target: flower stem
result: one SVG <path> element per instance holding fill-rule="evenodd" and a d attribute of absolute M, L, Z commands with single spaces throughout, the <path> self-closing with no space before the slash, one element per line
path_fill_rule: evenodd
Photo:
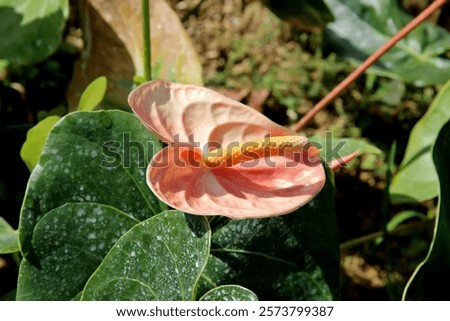
<path fill-rule="evenodd" d="M 142 0 L 142 21 L 143 43 L 143 53 L 144 75 L 144 80 L 149 82 L 152 78 L 151 61 L 151 38 L 150 15 L 150 6 L 149 4 L 150 0 Z"/>
<path fill-rule="evenodd" d="M 398 235 L 402 235 L 416 233 L 420 231 L 432 229 L 435 223 L 434 219 L 428 219 L 430 220 L 407 223 L 399 226 L 393 230 L 388 232 L 388 236 Z M 382 238 L 385 234 L 383 230 L 366 235 L 344 242 L 340 244 L 340 251 L 348 251 L 358 246 L 375 241 L 378 238 Z"/>
<path fill-rule="evenodd" d="M 390 152 L 388 156 L 388 166 L 386 172 L 386 179 L 381 209 L 382 214 L 383 232 L 383 237 L 385 240 L 385 248 L 387 260 L 385 268 L 387 275 L 387 283 L 386 288 L 388 296 L 392 301 L 398 296 L 395 292 L 395 287 L 393 286 L 392 273 L 392 255 L 391 248 L 389 242 L 389 236 L 387 226 L 389 217 L 390 199 L 389 189 L 390 187 L 394 164 L 394 160 L 396 151 L 396 141 L 394 141 L 391 147 Z"/>
<path fill-rule="evenodd" d="M 345 89 L 352 83 L 383 55 L 410 32 L 418 26 L 447 1 L 445 0 L 435 0 L 422 12 L 390 39 L 373 54 L 369 57 L 356 69 L 351 73 L 321 100 L 303 117 L 295 124 L 290 128 L 295 131 L 301 130 L 319 111 L 325 107 L 332 101 Z"/>

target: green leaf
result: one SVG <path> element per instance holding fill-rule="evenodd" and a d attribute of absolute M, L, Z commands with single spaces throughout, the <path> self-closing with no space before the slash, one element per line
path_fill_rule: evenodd
<path fill-rule="evenodd" d="M 411 210 L 406 210 L 408 211 L 403 211 L 397 214 L 389 220 L 389 221 L 386 226 L 387 231 L 391 231 L 393 230 L 405 221 L 412 218 L 417 218 L 422 220 L 426 220 L 427 219 L 426 215 L 423 214 L 419 212 Z"/>
<path fill-rule="evenodd" d="M 50 211 L 35 225 L 32 242 L 34 253 L 34 260 L 23 259 L 20 269 L 17 293 L 17 300 L 69 300 L 77 296 L 81 292 L 89 278 L 118 239 L 139 221 L 134 218 L 110 206 L 93 203 L 68 203 Z"/>
<path fill-rule="evenodd" d="M 49 116 L 37 124 L 28 131 L 26 140 L 22 146 L 20 153 L 21 157 L 30 171 L 30 172 L 34 169 L 38 162 L 45 142 L 53 126 L 59 121 L 60 117 L 58 116 Z"/>
<path fill-rule="evenodd" d="M 238 284 L 251 290 L 262 300 L 329 300 L 338 298 L 339 286 L 339 254 L 336 218 L 334 210 L 334 189 L 331 172 L 327 170 L 327 181 L 323 190 L 311 201 L 295 212 L 287 215 L 263 219 L 230 220 L 218 226 L 212 236 L 211 253 L 201 280 L 200 295 L 220 285 L 229 284 Z M 210 223 L 214 231 L 214 221 Z"/>
<path fill-rule="evenodd" d="M 325 162 L 329 163 L 333 160 L 337 160 L 356 151 L 359 151 L 359 155 L 368 154 L 373 154 L 377 155 L 381 154 L 381 150 L 376 147 L 363 139 L 347 138 L 337 138 L 333 136 L 332 132 L 327 132 L 325 136 L 316 136 L 310 137 L 310 141 L 316 145 L 321 151 L 321 156 Z"/>
<path fill-rule="evenodd" d="M 379 101 L 392 106 L 396 106 L 401 104 L 403 96 L 404 96 L 406 89 L 404 82 L 397 80 L 386 79 L 380 78 L 379 83 L 380 87 L 376 91 L 370 98 L 371 101 Z"/>
<path fill-rule="evenodd" d="M 411 132 L 404 157 L 397 172 L 394 176 L 390 188 L 391 199 L 393 203 L 418 202 L 437 197 L 439 188 L 438 179 L 431 155 L 431 148 L 435 141 L 440 130 L 445 123 L 450 120 L 450 80 L 442 88 L 423 117 L 418 121 Z"/>
<path fill-rule="evenodd" d="M 19 250 L 19 244 L 18 235 L 17 231 L 12 228 L 4 218 L 0 217 L 0 254 L 4 254 L 18 252 Z"/>
<path fill-rule="evenodd" d="M 335 17 L 335 22 L 328 25 L 325 34 L 325 41 L 340 55 L 359 63 L 372 54 L 412 19 L 409 15 L 402 11 L 396 1 L 386 0 L 325 0 Z M 450 34 L 444 29 L 425 21 L 380 58 L 375 66 L 371 67 L 369 71 L 379 75 L 385 76 L 421 86 L 443 83 L 447 81 L 450 73 L 450 60 L 443 55 L 450 49 Z"/>
<path fill-rule="evenodd" d="M 157 215 L 135 226 L 119 240 L 87 283 L 81 299 L 83 300 L 193 300 L 198 279 L 206 263 L 208 257 L 210 238 L 210 232 L 208 223 L 204 217 L 188 215 L 178 211 L 168 211 Z"/>
<path fill-rule="evenodd" d="M 37 112 L 36 117 L 39 122 L 50 116 L 59 116 L 60 118 L 66 115 L 67 113 L 67 108 L 63 104 L 59 104 L 59 105 L 49 110 L 41 110 Z"/>
<path fill-rule="evenodd" d="M 69 11 L 69 7 L 68 0 L 43 0 L 39 1 L 31 0 L 0 0 L 0 29 L 2 36 L 2 41 L 0 41 L 0 58 L 16 64 L 20 64 L 29 65 L 40 61 L 52 54 L 57 48 L 61 42 L 64 27 Z"/>
<path fill-rule="evenodd" d="M 243 287 L 236 285 L 224 285 L 212 289 L 203 295 L 200 299 L 200 301 L 258 301 L 257 296 L 251 291 Z"/>
<path fill-rule="evenodd" d="M 103 76 L 100 76 L 90 83 L 82 94 L 80 100 L 78 107 L 78 110 L 85 111 L 91 111 L 101 103 L 105 95 L 107 87 L 107 78 Z"/>
<path fill-rule="evenodd" d="M 417 218 L 421 220 L 427 220 L 427 216 L 419 212 L 412 210 L 407 210 L 399 213 L 394 216 L 387 222 L 386 227 L 387 232 L 391 232 L 392 231 L 404 222 L 412 218 Z M 375 244 L 379 244 L 383 241 L 384 237 L 380 236 L 375 239 Z"/>
<path fill-rule="evenodd" d="M 78 211 L 78 206 L 97 206 L 110 208 L 114 211 L 122 213 L 138 221 L 144 220 L 168 208 L 152 194 L 146 183 L 145 172 L 152 155 L 161 149 L 161 143 L 141 123 L 133 114 L 119 111 L 101 111 L 97 112 L 74 112 L 61 119 L 52 129 L 45 144 L 38 164 L 31 174 L 21 212 L 19 232 L 22 253 L 24 256 L 19 277 L 18 298 L 54 300 L 63 300 L 71 298 L 81 290 L 82 284 L 103 258 L 100 254 L 95 258 L 89 258 L 90 245 L 81 234 L 81 246 L 74 245 L 71 238 L 54 243 L 60 248 L 53 250 L 61 256 L 50 254 L 46 244 L 40 243 L 46 236 L 45 228 L 56 229 L 53 234 L 58 234 L 58 229 L 68 224 L 66 216 Z M 55 287 L 62 285 L 60 290 L 45 286 L 33 292 L 30 288 L 37 284 L 47 284 L 52 282 Z M 78 231 L 89 228 L 85 225 L 95 218 L 88 218 L 77 227 L 72 226 L 69 230 Z M 108 251 L 114 240 L 109 243 L 104 239 L 104 254 Z M 75 202 L 77 208 L 69 211 L 64 207 Z M 48 220 L 52 217 L 63 222 L 49 224 Z M 75 283 L 75 288 L 67 289 L 64 284 Z M 115 232 L 119 225 L 113 225 L 108 227 Z M 53 265 L 58 269 L 54 275 L 51 269 Z M 58 274 L 60 270 L 74 273 Z M 95 214 L 97 210 L 91 209 L 91 215 Z M 72 252 L 64 252 L 68 248 L 72 248 Z M 77 259 L 78 251 L 83 259 Z M 124 233 L 125 229 L 120 228 L 120 233 Z M 50 276 L 45 275 L 46 270 Z"/>
<path fill-rule="evenodd" d="M 7 60 L 1 59 L 0 60 L 0 72 L 2 72 L 8 67 L 9 63 Z"/>
<path fill-rule="evenodd" d="M 430 250 L 424 262 L 420 264 L 414 273 L 405 289 L 404 298 L 408 300 L 450 300 L 450 293 L 448 289 L 450 282 L 450 187 L 450 173 L 449 166 L 450 150 L 448 147 L 450 144 L 450 121 L 444 125 L 439 134 L 433 149 L 433 160 L 438 174 L 440 190 L 439 197 L 438 213 L 434 235 Z"/>
<path fill-rule="evenodd" d="M 323 1 L 324 0 L 286 0 L 282 1 L 274 0 L 263 0 L 263 3 L 280 18 L 288 22 L 298 29 L 312 30 L 317 29 L 321 29 L 329 22 L 333 21 L 333 16 L 329 9 Z"/>

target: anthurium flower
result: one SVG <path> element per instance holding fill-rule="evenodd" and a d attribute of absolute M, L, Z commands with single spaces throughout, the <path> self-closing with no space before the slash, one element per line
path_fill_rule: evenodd
<path fill-rule="evenodd" d="M 147 182 L 150 188 L 160 199 L 174 208 L 189 213 L 203 215 L 222 215 L 232 218 L 259 218 L 287 214 L 307 203 L 324 187 L 325 173 L 318 154 L 318 149 L 310 145 L 308 139 L 273 122 L 257 111 L 207 88 L 160 81 L 153 81 L 137 87 L 130 95 L 128 101 L 134 112 L 146 127 L 168 145 L 154 156 L 147 170 Z"/>

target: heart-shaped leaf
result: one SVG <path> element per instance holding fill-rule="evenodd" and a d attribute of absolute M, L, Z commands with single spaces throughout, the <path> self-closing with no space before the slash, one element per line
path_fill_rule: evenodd
<path fill-rule="evenodd" d="M 419 265 L 405 289 L 404 298 L 408 300 L 450 300 L 450 293 L 448 290 L 450 283 L 450 226 L 450 173 L 449 166 L 450 150 L 448 147 L 450 144 L 450 122 L 447 122 L 440 131 L 433 149 L 433 159 L 438 176 L 440 189 L 439 198 L 438 215 L 436 221 L 436 227 L 430 251 L 424 262 Z"/>
<path fill-rule="evenodd" d="M 203 295 L 200 299 L 200 301 L 257 301 L 258 299 L 256 295 L 251 291 L 243 287 L 236 285 L 225 285 L 214 288 Z"/>
<path fill-rule="evenodd" d="M 222 284 L 238 284 L 255 292 L 259 299 L 266 300 L 330 300 L 338 297 L 339 283 L 339 252 L 336 219 L 334 209 L 334 189 L 332 181 L 332 173 L 328 170 L 328 177 L 326 185 L 314 199 L 292 214 L 264 219 L 232 220 L 221 226 L 213 233 L 210 256 L 202 278 L 201 288 L 198 293 L 203 293 Z"/>
<path fill-rule="evenodd" d="M 69 108 L 74 111 L 78 105 L 81 94 L 89 83 L 101 75 L 108 77 L 108 89 L 102 104 L 106 107 L 115 107 L 128 109 L 127 97 L 133 85 L 133 80 L 136 75 L 143 75 L 143 64 L 142 55 L 143 51 L 141 7 L 141 0 L 104 1 L 100 0 L 88 0 L 83 11 L 85 24 L 83 28 L 87 39 L 86 50 L 76 65 L 68 96 Z M 152 75 L 153 79 L 163 79 L 192 84 L 202 84 L 202 74 L 200 61 L 191 43 L 188 35 L 176 14 L 164 0 L 151 0 L 150 4 L 151 24 L 152 62 L 153 68 Z"/>
<path fill-rule="evenodd" d="M 439 190 L 438 178 L 432 158 L 431 149 L 441 128 L 446 122 L 450 120 L 450 80 L 441 89 L 426 113 L 417 123 L 411 132 L 405 154 L 404 158 L 401 163 L 399 169 L 393 178 L 390 188 L 391 199 L 394 203 L 415 202 L 419 202 L 436 197 Z"/>
<path fill-rule="evenodd" d="M 64 217 L 80 211 L 87 211 L 84 207 L 93 204 L 110 208 L 114 211 L 124 213 L 135 221 L 144 220 L 166 209 L 166 205 L 160 202 L 150 191 L 145 181 L 145 170 L 150 159 L 162 146 L 132 114 L 118 111 L 101 111 L 99 112 L 75 112 L 66 116 L 53 127 L 45 144 L 40 160 L 31 175 L 22 209 L 19 230 L 22 253 L 24 257 L 19 278 L 18 298 L 56 300 L 70 298 L 79 292 L 89 276 L 102 259 L 100 253 L 95 258 L 79 260 L 75 266 L 72 260 L 79 253 L 89 253 L 91 244 L 81 242 L 81 247 L 66 253 L 65 250 L 74 246 L 67 237 L 67 243 L 54 241 L 59 246 L 51 251 L 64 255 L 51 255 L 45 245 L 40 242 L 47 235 L 42 229 L 48 228 L 52 230 L 59 227 L 64 228 L 69 224 Z M 59 277 L 71 278 L 76 286 L 59 290 L 41 288 L 37 294 L 29 289 L 36 283 L 46 284 L 49 277 L 46 272 L 55 277 L 50 279 L 54 286 L 67 282 Z M 113 239 L 117 240 L 118 236 L 115 231 L 119 227 L 122 232 L 126 231 L 118 225 L 109 225 L 103 239 L 105 255 L 114 242 L 109 236 L 114 235 Z M 89 228 L 84 225 L 97 218 L 93 217 L 80 222 L 80 226 L 70 228 L 77 231 Z M 73 267 L 81 273 L 74 276 L 70 273 L 61 275 L 52 270 L 55 266 L 58 270 L 73 271 Z M 63 222 L 49 224 L 47 215 Z M 66 209 L 67 203 L 75 203 L 75 208 Z M 75 238 L 74 243 L 81 241 Z M 92 215 L 96 213 L 92 208 Z"/>
<path fill-rule="evenodd" d="M 16 64 L 32 64 L 40 61 L 47 57 L 55 51 L 61 41 L 64 26 L 68 16 L 69 8 L 68 0 L 39 1 L 31 0 L 0 0 L 0 28 L 2 36 L 0 43 L 0 58 Z"/>
<path fill-rule="evenodd" d="M 17 300 L 69 300 L 74 298 L 84 287 L 88 279 L 102 261 L 110 249 L 125 232 L 138 223 L 136 219 L 112 207 L 100 204 L 90 203 L 68 203 L 50 211 L 41 219 L 35 227 L 32 241 L 35 258 L 40 261 L 23 259 L 21 265 L 17 293 Z"/>
<path fill-rule="evenodd" d="M 397 1 L 385 0 L 325 0 L 335 17 L 335 21 L 327 26 L 325 34 L 325 40 L 339 54 L 354 61 L 360 62 L 373 53 L 410 21 L 411 17 L 400 9 Z M 398 44 L 383 55 L 369 71 L 378 74 L 422 86 L 447 82 L 450 72 L 450 60 L 443 55 L 450 49 L 450 35 L 444 28 L 425 22 L 401 40 Z"/>
<path fill-rule="evenodd" d="M 209 225 L 204 217 L 188 215 L 178 211 L 168 211 L 157 215 L 135 226 L 119 240 L 87 283 L 82 296 L 82 300 L 191 300 L 195 298 L 196 285 L 207 260 L 209 251 L 210 235 Z"/>

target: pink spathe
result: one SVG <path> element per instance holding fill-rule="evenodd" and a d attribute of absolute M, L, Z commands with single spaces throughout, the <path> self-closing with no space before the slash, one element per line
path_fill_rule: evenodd
<path fill-rule="evenodd" d="M 208 215 L 222 215 L 232 218 L 262 218 L 290 213 L 308 202 L 323 188 L 325 181 L 325 172 L 315 147 L 309 147 L 307 140 L 294 132 L 273 122 L 255 110 L 207 88 L 161 81 L 153 81 L 137 87 L 130 95 L 128 101 L 134 112 L 146 127 L 168 145 L 154 156 L 147 170 L 147 182 L 152 191 L 163 201 L 172 207 L 191 214 Z M 289 143 L 293 141 L 306 142 L 302 145 L 286 148 L 281 152 L 284 142 Z M 275 144 L 270 140 L 274 137 Z"/>

